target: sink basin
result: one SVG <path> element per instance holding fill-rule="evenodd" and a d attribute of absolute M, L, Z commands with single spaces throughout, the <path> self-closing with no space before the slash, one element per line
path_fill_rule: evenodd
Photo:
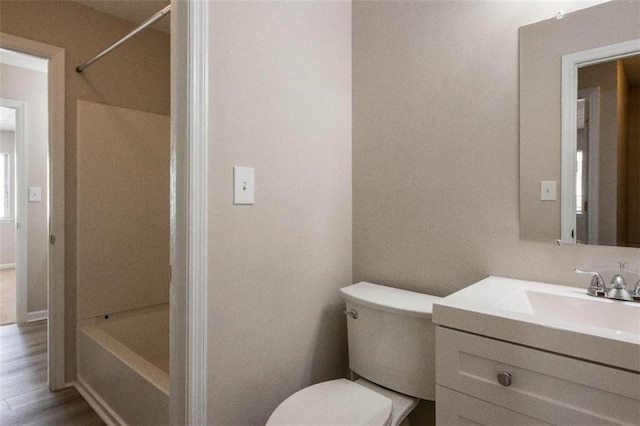
<path fill-rule="evenodd" d="M 552 293 L 528 290 L 516 292 L 499 300 L 493 307 L 562 322 L 566 322 L 606 329 L 618 334 L 629 333 L 640 334 L 640 328 L 639 305 L 629 302 L 625 303 L 602 298 L 585 298 L 570 294 Z"/>
<path fill-rule="evenodd" d="M 455 293 L 434 304 L 433 311 L 433 321 L 439 325 L 583 359 L 640 372 L 640 303 L 616 301 L 586 295 L 586 289 L 529 281 L 496 277 L 489 277 Z"/>

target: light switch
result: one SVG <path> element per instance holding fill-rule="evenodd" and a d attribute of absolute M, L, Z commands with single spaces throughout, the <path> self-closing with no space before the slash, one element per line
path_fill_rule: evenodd
<path fill-rule="evenodd" d="M 28 201 L 31 202 L 41 202 L 41 187 L 31 187 L 31 185 L 28 189 Z"/>
<path fill-rule="evenodd" d="M 541 181 L 541 201 L 556 201 L 556 181 Z"/>
<path fill-rule="evenodd" d="M 234 204 L 239 205 L 254 205 L 254 169 L 247 167 L 234 167 Z"/>

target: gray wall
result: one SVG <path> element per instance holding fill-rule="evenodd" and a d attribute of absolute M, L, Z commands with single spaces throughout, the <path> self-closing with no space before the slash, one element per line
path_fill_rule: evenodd
<path fill-rule="evenodd" d="M 31 313 L 46 310 L 48 282 L 47 270 L 48 254 L 48 239 L 47 210 L 48 184 L 47 170 L 48 164 L 48 126 L 47 103 L 47 73 L 0 63 L 0 97 L 26 103 L 25 122 L 25 130 L 27 157 L 27 186 L 41 187 L 42 202 L 27 202 L 27 257 L 26 261 L 27 269 L 27 312 Z"/>
<path fill-rule="evenodd" d="M 571 272 L 574 267 L 597 267 L 625 259 L 636 269 L 640 264 L 640 253 L 637 249 L 585 246 L 557 246 L 552 243 L 529 242 L 519 240 L 518 81 L 518 30 L 520 26 L 548 18 L 567 6 L 544 2 L 426 2 L 355 2 L 353 9 L 353 144 L 354 181 L 353 206 L 354 281 L 366 280 L 437 295 L 445 296 L 491 274 L 586 287 L 589 280 Z"/>
<path fill-rule="evenodd" d="M 294 392 L 316 382 L 342 377 L 346 374 L 346 330 L 339 288 L 352 283 L 351 246 L 351 4 L 347 2 L 211 2 L 210 71 L 211 119 L 209 153 L 208 318 L 208 424 L 263 424 L 279 403 Z M 232 206 L 232 166 L 255 167 L 255 206 Z"/>

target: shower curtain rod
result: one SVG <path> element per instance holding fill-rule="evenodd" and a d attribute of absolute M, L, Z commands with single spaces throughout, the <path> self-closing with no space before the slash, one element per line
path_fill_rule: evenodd
<path fill-rule="evenodd" d="M 105 49 L 92 58 L 75 68 L 77 73 L 82 73 L 83 70 L 119 46 L 123 43 L 136 35 L 169 13 L 172 5 L 168 5 L 141 24 L 118 41 Z"/>

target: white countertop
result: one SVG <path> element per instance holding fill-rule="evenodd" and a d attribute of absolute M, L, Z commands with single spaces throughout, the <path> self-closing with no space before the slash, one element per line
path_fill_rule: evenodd
<path fill-rule="evenodd" d="M 640 303 L 616 301 L 588 296 L 585 289 L 492 276 L 459 291 L 433 304 L 433 321 L 439 325 L 544 350 L 630 370 L 640 372 Z"/>

